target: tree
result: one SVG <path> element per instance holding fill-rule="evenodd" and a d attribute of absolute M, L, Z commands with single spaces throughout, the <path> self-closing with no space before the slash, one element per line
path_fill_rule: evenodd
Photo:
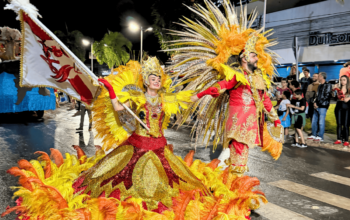
<path fill-rule="evenodd" d="M 68 32 L 68 34 L 66 34 L 63 32 L 59 30 L 54 32 L 54 34 L 71 50 L 83 63 L 85 60 L 86 49 L 82 43 L 82 41 L 85 37 L 86 38 L 80 31 L 76 30 L 72 31 L 73 32 Z"/>
<path fill-rule="evenodd" d="M 120 33 L 118 32 L 109 32 L 111 33 L 106 33 L 102 40 L 98 42 L 94 42 L 93 47 L 93 53 L 96 57 L 98 62 L 101 64 L 106 63 L 111 69 L 117 66 L 124 64 L 129 61 L 130 57 L 129 51 L 131 51 L 132 45 L 132 43 Z"/>

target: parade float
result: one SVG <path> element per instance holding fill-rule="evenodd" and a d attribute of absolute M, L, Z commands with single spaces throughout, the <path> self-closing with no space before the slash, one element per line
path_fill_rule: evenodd
<path fill-rule="evenodd" d="M 29 87 L 21 87 L 20 82 L 20 69 L 21 39 L 21 34 L 18 30 L 7 27 L 0 27 L 0 104 L 0 113 L 35 112 L 40 119 L 44 115 L 44 110 L 53 110 L 56 108 L 55 99 L 55 95 L 53 89 L 49 89 L 44 87 L 37 88 Z"/>

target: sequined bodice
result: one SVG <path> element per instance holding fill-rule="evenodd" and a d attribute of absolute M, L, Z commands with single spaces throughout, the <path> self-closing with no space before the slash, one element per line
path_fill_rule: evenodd
<path fill-rule="evenodd" d="M 141 109 L 139 112 L 140 119 L 150 128 L 150 132 L 149 132 L 144 128 L 142 126 L 139 122 L 137 126 L 135 133 L 142 136 L 146 137 L 150 137 L 149 133 L 151 133 L 153 137 L 157 137 L 155 138 L 162 137 L 163 135 L 162 124 L 164 117 L 164 113 L 162 110 L 162 105 L 160 101 L 158 100 L 152 99 L 154 100 L 147 99 L 147 101 L 145 105 Z"/>

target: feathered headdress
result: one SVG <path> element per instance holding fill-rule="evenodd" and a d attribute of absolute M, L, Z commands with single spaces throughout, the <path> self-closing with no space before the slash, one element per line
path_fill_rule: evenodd
<path fill-rule="evenodd" d="M 177 85 L 188 84 L 185 89 L 200 92 L 212 86 L 219 81 L 224 79 L 229 80 L 235 75 L 246 83 L 243 77 L 238 77 L 244 74 L 237 74 L 234 69 L 226 65 L 228 63 L 233 63 L 238 60 L 239 55 L 244 56 L 248 62 L 251 51 L 257 54 L 259 59 L 257 65 L 261 72 L 267 86 L 269 86 L 271 77 L 275 74 L 274 64 L 278 63 L 276 54 L 267 48 L 277 44 L 277 42 L 266 38 L 272 35 L 271 31 L 262 32 L 262 29 L 256 30 L 251 28 L 257 16 L 255 9 L 248 18 L 247 11 L 247 7 L 241 6 L 239 17 L 237 14 L 234 7 L 228 0 L 224 0 L 222 4 L 224 13 L 212 2 L 208 0 L 204 0 L 206 7 L 196 4 L 192 7 L 187 7 L 196 14 L 199 20 L 191 20 L 187 18 L 182 19 L 180 25 L 184 27 L 184 31 L 170 30 L 170 34 L 181 37 L 178 40 L 170 41 L 171 46 L 182 46 L 179 48 L 164 50 L 177 52 L 172 59 L 174 63 L 167 70 L 175 70 L 175 77 L 182 76 Z M 193 128 L 196 130 L 197 138 L 214 130 L 217 132 L 214 141 L 214 145 L 223 140 L 223 133 L 226 113 L 227 109 L 228 95 L 224 93 L 215 100 L 210 97 L 206 97 L 195 103 L 187 110 L 183 112 L 184 116 L 180 123 L 184 122 L 190 115 L 197 114 L 197 121 Z"/>
<path fill-rule="evenodd" d="M 160 64 L 158 59 L 155 57 L 149 57 L 148 59 L 142 62 L 142 67 L 141 72 L 144 84 L 147 85 L 149 85 L 149 81 L 148 77 L 151 75 L 153 75 L 157 76 L 161 78 L 161 87 L 168 89 L 169 89 L 170 84 L 169 81 L 170 80 L 169 78 L 164 72 Z"/>
<path fill-rule="evenodd" d="M 165 51 L 174 51 L 178 52 L 173 58 L 176 63 L 169 68 L 178 70 L 177 75 L 183 75 L 187 78 L 196 75 L 203 80 L 213 73 L 223 79 L 225 75 L 222 65 L 226 63 L 231 56 L 238 56 L 241 52 L 248 61 L 250 52 L 257 53 L 259 59 L 257 68 L 261 69 L 263 74 L 271 76 L 274 75 L 274 64 L 278 63 L 276 54 L 267 48 L 277 44 L 277 42 L 266 38 L 272 35 L 271 31 L 262 32 L 262 29 L 256 30 L 251 28 L 257 16 L 255 9 L 248 18 L 247 11 L 247 7 L 242 7 L 239 18 L 233 6 L 228 0 L 223 0 L 223 5 L 225 13 L 224 15 L 216 5 L 210 1 L 204 0 L 207 8 L 201 6 L 195 3 L 194 7 L 187 7 L 192 11 L 203 21 L 198 20 L 194 21 L 187 18 L 181 19 L 182 23 L 180 25 L 184 27 L 183 31 L 170 30 L 170 34 L 180 36 L 179 40 L 170 41 L 171 46 L 182 46 L 179 48 L 164 50 Z M 202 74 L 198 74 L 200 69 Z"/>

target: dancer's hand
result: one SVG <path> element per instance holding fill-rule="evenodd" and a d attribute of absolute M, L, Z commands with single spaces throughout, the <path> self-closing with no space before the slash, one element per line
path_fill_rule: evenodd
<path fill-rule="evenodd" d="M 217 91 L 219 90 L 215 87 L 209 87 L 208 89 L 204 90 L 204 91 L 197 94 L 197 96 L 199 99 L 206 95 L 210 95 L 215 98 L 219 96 L 221 94 Z"/>
<path fill-rule="evenodd" d="M 98 79 L 99 82 L 103 84 L 108 91 L 110 96 L 110 99 L 115 99 L 116 97 L 115 93 L 112 86 L 107 80 L 103 79 Z"/>
<path fill-rule="evenodd" d="M 281 123 L 282 122 L 278 119 L 274 121 L 274 126 L 277 127 L 279 123 L 280 125 Z"/>

